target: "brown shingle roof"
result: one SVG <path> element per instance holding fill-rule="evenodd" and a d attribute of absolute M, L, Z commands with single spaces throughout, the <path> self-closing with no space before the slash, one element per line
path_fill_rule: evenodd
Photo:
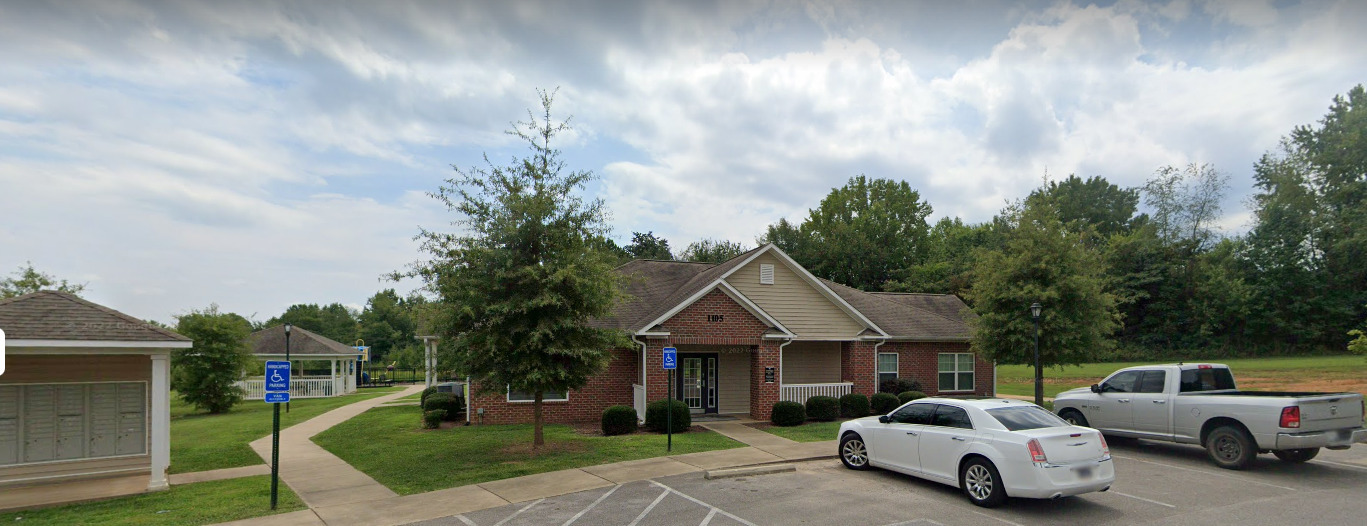
<path fill-rule="evenodd" d="M 7 339 L 97 341 L 172 342 L 189 342 L 189 338 L 134 317 L 88 301 L 69 293 L 54 291 L 41 291 L 0 301 L 0 328 L 5 331 Z"/>
<path fill-rule="evenodd" d="M 821 279 L 825 284 L 854 308 L 863 314 L 892 337 L 936 341 L 964 341 L 970 337 L 970 331 L 963 316 L 970 314 L 965 305 L 955 296 L 940 295 L 868 293 L 827 280 Z M 964 308 L 954 307 L 956 303 Z M 951 311 L 956 314 L 945 315 Z"/>
<path fill-rule="evenodd" d="M 296 326 L 291 329 L 290 340 L 290 347 L 291 357 L 298 355 L 336 355 L 340 357 L 358 355 L 357 349 Z M 248 340 L 254 355 L 285 355 L 285 333 L 283 324 L 251 333 Z"/>

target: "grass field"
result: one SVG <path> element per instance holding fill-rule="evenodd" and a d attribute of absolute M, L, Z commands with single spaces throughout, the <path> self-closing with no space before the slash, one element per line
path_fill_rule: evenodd
<path fill-rule="evenodd" d="M 419 429 L 419 411 L 413 407 L 380 407 L 368 411 L 314 437 L 314 442 L 398 493 L 405 495 L 538 473 L 666 455 L 666 435 L 642 433 L 609 437 L 585 435 L 566 425 L 545 425 L 546 446 L 538 453 L 531 453 L 532 425 L 459 426 L 440 430 Z M 678 454 L 741 447 L 741 443 L 708 431 L 674 434 L 672 454 Z"/>
<path fill-rule="evenodd" d="M 1241 388 L 1257 390 L 1334 391 L 1367 393 L 1367 362 L 1360 355 L 1260 358 L 1214 360 L 1210 362 L 1228 364 Z M 1174 362 L 1168 361 L 1143 362 L 1090 363 L 1072 367 L 1044 369 L 1045 397 L 1052 397 L 1062 391 L 1078 387 L 1085 387 L 1097 382 L 1116 370 L 1126 367 Z M 998 391 L 1003 394 L 1033 396 L 1032 367 L 1017 365 L 1002 365 L 997 368 Z"/>
<path fill-rule="evenodd" d="M 171 403 L 171 473 L 182 473 L 261 464 L 263 460 L 247 445 L 252 441 L 271 434 L 272 426 L 271 405 L 260 401 L 242 401 L 227 413 L 216 415 L 198 412 L 173 393 Z M 289 413 L 281 412 L 281 425 L 283 429 L 338 407 L 397 391 L 402 387 L 365 389 L 355 394 L 329 398 L 304 399 L 292 402 Z"/>
<path fill-rule="evenodd" d="M 274 511 L 269 510 L 269 476 L 256 476 L 243 478 L 173 486 L 165 491 L 101 501 L 19 512 L 0 513 L 0 524 L 52 524 L 75 525 L 97 524 L 107 526 L 134 525 L 197 525 L 231 521 L 304 509 L 304 505 L 286 485 L 280 485 L 278 509 Z"/>
<path fill-rule="evenodd" d="M 832 440 L 837 439 L 836 434 L 842 422 L 837 420 L 832 422 L 808 422 L 799 426 L 787 427 L 771 426 L 762 428 L 762 430 L 775 435 L 799 442 L 812 442 Z"/>

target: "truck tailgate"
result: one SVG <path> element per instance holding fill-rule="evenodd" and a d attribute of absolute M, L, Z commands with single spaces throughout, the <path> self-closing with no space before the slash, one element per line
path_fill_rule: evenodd
<path fill-rule="evenodd" d="M 1300 431 L 1317 431 L 1359 427 L 1363 425 L 1362 402 L 1362 395 L 1351 393 L 1335 394 L 1310 397 L 1295 400 L 1300 409 L 1300 416 L 1301 420 Z"/>

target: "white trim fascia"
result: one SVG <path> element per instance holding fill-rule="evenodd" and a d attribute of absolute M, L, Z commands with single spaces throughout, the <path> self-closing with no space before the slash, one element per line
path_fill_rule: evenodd
<path fill-rule="evenodd" d="M 744 307 L 749 312 L 772 326 L 777 328 L 784 332 L 786 336 L 795 338 L 797 335 L 791 331 L 744 295 L 727 282 L 722 279 L 717 286 L 729 297 Z"/>
<path fill-rule="evenodd" d="M 883 330 L 842 298 L 784 252 L 778 247 L 771 243 L 767 246 L 774 251 L 790 268 L 794 270 L 814 287 L 848 314 L 865 324 L 869 328 L 873 329 L 885 337 L 889 336 L 887 332 Z M 739 266 L 726 273 L 728 275 L 740 268 Z"/>
<path fill-rule="evenodd" d="M 51 347 L 38 347 L 18 348 L 7 345 L 6 351 L 8 355 L 49 356 L 69 355 L 90 356 L 117 356 L 121 355 L 126 356 L 130 355 L 137 356 L 155 356 L 170 355 L 172 349 L 124 348 L 73 348 Z"/>
<path fill-rule="evenodd" d="M 940 338 L 918 337 L 894 337 L 882 338 L 866 337 L 865 340 L 882 340 L 890 342 L 921 342 L 944 343 L 971 343 L 971 339 L 967 338 L 958 339 L 956 338 Z"/>
<path fill-rule="evenodd" d="M 118 341 L 96 340 L 65 340 L 43 339 L 9 339 L 6 346 L 12 348 L 23 347 L 46 348 L 55 347 L 78 348 L 133 348 L 156 349 L 181 348 L 192 348 L 193 342 L 187 341 Z"/>
<path fill-rule="evenodd" d="M 290 360 L 308 359 L 309 360 L 336 360 L 343 361 L 356 359 L 356 354 L 313 354 L 289 353 Z M 283 358 L 287 355 L 283 353 L 275 353 L 271 354 L 253 354 L 254 357 Z"/>
<path fill-rule="evenodd" d="M 668 338 L 671 333 L 669 332 L 638 332 L 633 335 L 636 336 L 642 336 L 648 338 Z"/>

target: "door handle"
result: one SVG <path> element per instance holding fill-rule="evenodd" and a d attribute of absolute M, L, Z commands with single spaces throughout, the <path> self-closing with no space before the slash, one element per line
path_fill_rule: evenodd
<path fill-rule="evenodd" d="M 1165 400 L 1153 400 L 1152 402 L 1155 404 L 1166 404 L 1167 401 Z"/>
<path fill-rule="evenodd" d="M 952 440 L 961 442 L 966 440 L 965 438 L 954 436 L 956 437 L 951 437 Z"/>
<path fill-rule="evenodd" d="M 1130 399 L 1117 399 L 1118 403 L 1130 403 Z"/>
<path fill-rule="evenodd" d="M 917 436 L 919 435 L 915 432 L 908 431 L 906 434 L 912 436 Z"/>

